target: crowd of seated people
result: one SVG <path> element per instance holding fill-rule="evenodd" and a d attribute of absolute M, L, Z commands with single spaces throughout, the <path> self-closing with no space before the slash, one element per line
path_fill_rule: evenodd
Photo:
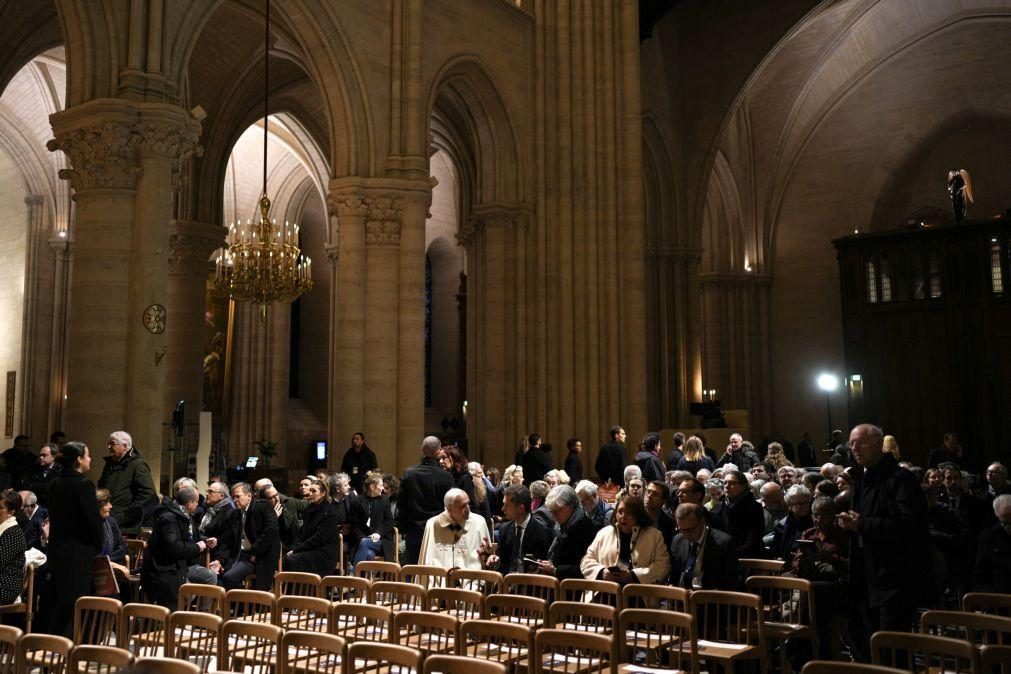
<path fill-rule="evenodd" d="M 160 501 L 121 477 L 111 485 L 121 493 L 96 488 L 85 476 L 92 458 L 83 443 L 45 445 L 58 477 L 45 481 L 49 511 L 32 490 L 0 493 L 0 604 L 13 602 L 22 590 L 26 550 L 37 549 L 52 559 L 38 573 L 54 582 L 43 598 L 41 630 L 66 634 L 72 600 L 93 591 L 91 558 L 107 557 L 120 582 L 119 597 L 125 601 L 141 599 L 175 609 L 178 589 L 185 582 L 270 590 L 277 570 L 308 571 L 321 576 L 352 572 L 358 564 L 378 558 L 450 568 L 487 569 L 632 584 L 667 584 L 691 590 L 743 590 L 749 559 L 781 560 L 782 574 L 810 580 L 818 609 L 821 656 L 838 654 L 845 647 L 853 657 L 866 658 L 866 631 L 888 626 L 895 605 L 888 588 L 914 589 L 910 605 L 897 609 L 955 607 L 964 591 L 1011 593 L 1011 489 L 1005 465 L 995 461 L 978 477 L 955 461 L 967 459 L 954 434 L 946 435 L 938 465 L 922 468 L 902 459 L 896 441 L 864 424 L 830 450 L 834 462 L 796 467 L 778 441 L 757 448 L 736 433 L 722 453 L 713 452 L 699 436 L 677 438 L 666 465 L 660 434 L 647 434 L 633 462 L 617 466 L 626 433 L 612 430 L 602 476 L 572 482 L 568 471 L 554 468 L 539 436 L 527 438 L 514 463 L 502 470 L 470 460 L 460 448 L 425 437 L 419 462 L 399 478 L 376 467 L 353 480 L 347 473 L 323 471 L 300 478 L 295 494 L 283 494 L 268 480 L 228 485 L 223 476 L 213 476 L 203 491 L 191 478 L 180 478 Z M 139 576 L 143 596 L 132 595 L 126 538 L 112 503 L 131 526 L 140 519 L 132 505 L 139 497 L 149 501 L 142 520 L 150 528 Z M 887 574 L 899 543 L 926 563 L 913 579 L 896 579 Z M 111 464 L 129 457 L 134 481 L 146 471 L 117 434 L 109 439 Z M 581 461 L 570 441 L 567 468 Z M 890 499 L 883 515 L 878 498 Z"/>

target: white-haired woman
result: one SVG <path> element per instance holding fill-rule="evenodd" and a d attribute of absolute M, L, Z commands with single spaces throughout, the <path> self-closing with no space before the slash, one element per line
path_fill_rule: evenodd
<path fill-rule="evenodd" d="M 805 486 L 797 483 L 789 488 L 786 494 L 786 502 L 790 512 L 777 522 L 774 528 L 773 540 L 771 548 L 772 555 L 777 558 L 791 561 L 798 547 L 797 542 L 804 533 L 814 525 L 811 513 L 812 492 Z"/>

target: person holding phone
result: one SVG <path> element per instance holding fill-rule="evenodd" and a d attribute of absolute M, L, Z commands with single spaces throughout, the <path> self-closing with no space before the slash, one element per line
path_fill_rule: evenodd
<path fill-rule="evenodd" d="M 651 520 L 641 499 L 634 496 L 627 496 L 618 503 L 614 516 L 614 524 L 603 528 L 598 532 L 582 560 L 581 567 L 583 577 L 588 579 L 613 581 L 623 585 L 631 583 L 657 583 L 666 578 L 670 570 L 670 560 L 661 532 L 651 525 Z"/>

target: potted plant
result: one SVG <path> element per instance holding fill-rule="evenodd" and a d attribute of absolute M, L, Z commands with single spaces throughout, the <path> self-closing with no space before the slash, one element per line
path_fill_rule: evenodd
<path fill-rule="evenodd" d="M 258 448 L 260 456 L 263 457 L 263 467 L 270 467 L 271 458 L 277 454 L 278 444 L 276 442 L 263 438 L 254 442 L 254 445 Z"/>

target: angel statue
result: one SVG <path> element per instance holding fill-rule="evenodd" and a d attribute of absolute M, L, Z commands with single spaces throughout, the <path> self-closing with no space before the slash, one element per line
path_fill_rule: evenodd
<path fill-rule="evenodd" d="M 956 223 L 962 223 L 965 219 L 967 208 L 967 203 L 973 203 L 974 201 L 971 187 L 971 181 L 969 173 L 964 169 L 953 169 L 947 173 L 947 187 L 951 200 Z"/>

